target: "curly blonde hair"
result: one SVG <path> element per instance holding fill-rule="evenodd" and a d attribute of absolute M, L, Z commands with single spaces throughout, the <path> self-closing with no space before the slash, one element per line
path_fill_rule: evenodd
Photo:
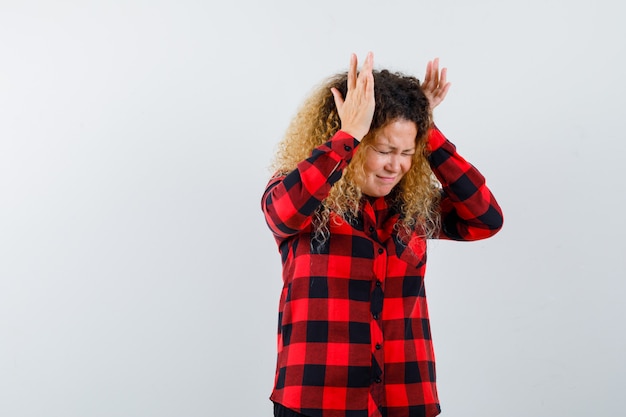
<path fill-rule="evenodd" d="M 416 148 L 411 167 L 399 183 L 386 198 L 400 214 L 396 229 L 404 241 L 414 231 L 425 237 L 433 237 L 440 227 L 437 209 L 440 196 L 440 187 L 430 168 L 428 160 L 427 139 L 432 120 L 429 103 L 421 88 L 417 78 L 399 73 L 382 70 L 373 72 L 376 107 L 369 133 L 364 137 L 351 162 L 343 172 L 341 179 L 333 185 L 329 194 L 315 214 L 314 221 L 314 234 L 316 239 L 324 241 L 328 238 L 331 213 L 335 213 L 334 221 L 347 221 L 358 216 L 363 195 L 358 183 L 365 175 L 364 169 L 365 153 L 379 130 L 395 120 L 413 121 L 417 127 Z M 274 157 L 272 167 L 276 172 L 285 174 L 295 169 L 298 163 L 311 156 L 313 149 L 328 141 L 342 126 L 330 88 L 336 87 L 345 98 L 347 91 L 347 73 L 341 73 L 330 77 L 318 86 L 304 102 L 290 123 Z"/>

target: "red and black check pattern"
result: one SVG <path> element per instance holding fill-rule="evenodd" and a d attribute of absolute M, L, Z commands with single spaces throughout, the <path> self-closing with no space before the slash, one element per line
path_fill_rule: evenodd
<path fill-rule="evenodd" d="M 440 411 L 435 382 L 435 359 L 431 337 L 424 281 L 426 261 L 426 241 L 416 235 L 404 246 L 392 228 L 400 215 L 384 199 L 364 199 L 360 217 L 346 221 L 329 221 L 330 237 L 322 244 L 312 238 L 312 216 L 354 155 L 358 141 L 341 131 L 288 174 L 271 178 L 263 197 L 262 206 L 266 220 L 276 239 L 282 259 L 284 284 L 279 305 L 277 372 L 271 399 L 280 406 L 311 417 L 365 417 L 436 416 Z M 431 168 L 443 186 L 444 196 L 440 206 L 442 223 L 441 239 L 476 240 L 490 237 L 502 227 L 502 214 L 482 175 L 458 154 L 453 146 L 435 127 L 429 134 Z"/>

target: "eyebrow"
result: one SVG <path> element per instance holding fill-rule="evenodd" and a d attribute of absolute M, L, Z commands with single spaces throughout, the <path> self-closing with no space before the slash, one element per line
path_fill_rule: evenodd
<path fill-rule="evenodd" d="M 375 147 L 381 146 L 381 147 L 383 146 L 388 148 L 392 150 L 395 150 L 400 149 L 396 147 L 388 144 L 375 143 L 371 145 Z M 413 148 L 410 148 L 402 150 L 402 152 L 415 151 L 416 149 L 416 147 L 411 147 Z"/>

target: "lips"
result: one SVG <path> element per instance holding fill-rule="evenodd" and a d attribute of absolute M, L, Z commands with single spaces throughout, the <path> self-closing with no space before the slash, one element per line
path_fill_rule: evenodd
<path fill-rule="evenodd" d="M 383 182 L 388 183 L 393 183 L 396 179 L 396 177 L 389 177 L 377 176 L 377 178 Z"/>

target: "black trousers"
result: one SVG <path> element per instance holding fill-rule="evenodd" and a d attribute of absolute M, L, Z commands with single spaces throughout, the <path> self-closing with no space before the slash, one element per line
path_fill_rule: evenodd
<path fill-rule="evenodd" d="M 274 404 L 274 417 L 309 417 L 302 414 L 298 413 L 283 406 L 279 404 L 275 403 Z"/>

